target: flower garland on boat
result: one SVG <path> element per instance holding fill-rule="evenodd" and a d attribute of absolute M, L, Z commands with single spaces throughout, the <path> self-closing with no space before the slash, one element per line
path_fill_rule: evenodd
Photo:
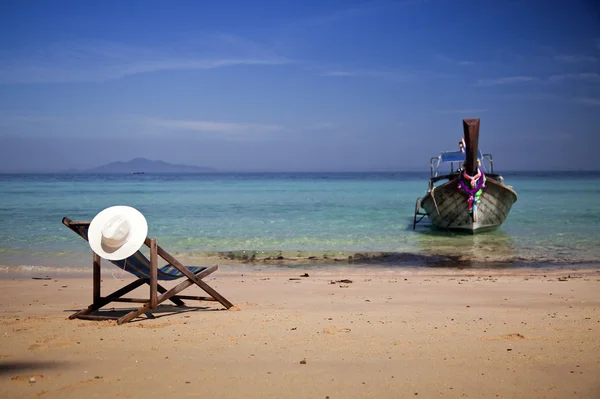
<path fill-rule="evenodd" d="M 482 193 L 485 188 L 486 178 L 485 174 L 478 168 L 476 176 L 470 176 L 464 169 L 458 187 L 460 189 L 468 195 L 468 207 L 469 213 L 473 213 L 473 207 L 475 204 L 475 208 L 479 204 Z"/>

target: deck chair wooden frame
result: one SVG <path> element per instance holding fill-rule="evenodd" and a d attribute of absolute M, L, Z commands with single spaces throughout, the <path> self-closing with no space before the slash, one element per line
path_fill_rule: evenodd
<path fill-rule="evenodd" d="M 93 251 L 93 303 L 87 307 L 69 316 L 69 319 L 102 320 L 116 320 L 119 325 L 129 322 L 144 313 L 150 318 L 154 318 L 150 311 L 157 308 L 159 304 L 168 301 L 179 307 L 185 307 L 183 300 L 212 301 L 218 301 L 227 309 L 231 308 L 233 304 L 202 280 L 217 270 L 218 266 L 195 268 L 189 268 L 184 266 L 175 258 L 157 244 L 157 240 L 146 237 L 144 244 L 150 248 L 150 258 L 148 266 L 149 278 L 135 276 L 139 278 L 106 296 L 101 296 L 101 257 Z M 186 280 L 168 290 L 158 283 L 158 260 L 159 256 L 182 275 Z M 112 302 L 142 303 L 142 306 L 120 317 L 114 317 L 91 314 Z M 86 229 L 90 226 L 90 221 L 73 221 L 66 217 L 61 221 L 66 226 L 87 241 Z M 124 297 L 124 295 L 147 283 L 150 287 L 148 298 L 134 298 Z M 210 296 L 198 296 L 178 295 L 181 291 L 195 284 Z M 141 259 L 147 262 L 147 258 L 140 253 Z M 110 261 L 119 267 L 117 263 Z"/>

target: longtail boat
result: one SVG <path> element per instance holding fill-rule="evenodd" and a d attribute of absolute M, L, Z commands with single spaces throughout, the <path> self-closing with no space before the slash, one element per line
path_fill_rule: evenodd
<path fill-rule="evenodd" d="M 501 175 L 494 173 L 493 158 L 491 154 L 482 154 L 479 150 L 479 137 L 480 119 L 463 119 L 463 126 L 464 136 L 460 144 L 461 150 L 443 152 L 430 160 L 431 176 L 429 180 L 429 187 L 425 196 L 417 199 L 413 222 L 413 229 L 427 215 L 433 227 L 454 231 L 461 231 L 473 234 L 480 232 L 492 230 L 498 227 L 504 222 L 517 198 L 517 194 L 511 187 L 504 184 L 504 179 Z M 450 172 L 440 175 L 440 165 L 450 165 Z"/>

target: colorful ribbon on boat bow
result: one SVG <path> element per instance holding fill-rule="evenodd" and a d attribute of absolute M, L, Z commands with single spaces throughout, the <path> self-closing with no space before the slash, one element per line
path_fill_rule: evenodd
<path fill-rule="evenodd" d="M 486 178 L 484 173 L 478 168 L 476 176 L 471 176 L 465 171 L 463 171 L 458 187 L 460 189 L 468 195 L 468 207 L 469 213 L 473 213 L 473 206 L 478 204 L 480 201 L 480 197 L 482 193 L 485 188 Z"/>

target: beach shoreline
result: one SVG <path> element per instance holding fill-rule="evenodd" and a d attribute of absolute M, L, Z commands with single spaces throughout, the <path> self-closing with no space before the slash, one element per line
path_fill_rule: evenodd
<path fill-rule="evenodd" d="M 537 256 L 508 256 L 491 252 L 477 253 L 452 253 L 445 251 L 433 253 L 379 251 L 249 251 L 240 251 L 200 252 L 170 251 L 172 255 L 185 265 L 204 266 L 216 264 L 221 265 L 229 270 L 270 270 L 274 271 L 292 269 L 330 269 L 343 268 L 379 270 L 386 269 L 402 271 L 409 270 L 433 270 L 441 272 L 448 270 L 559 270 L 575 269 L 582 270 L 600 268 L 600 262 L 596 259 L 578 259 Z M 18 277 L 23 274 L 31 273 L 79 276 L 83 273 L 91 273 L 91 253 L 87 253 L 63 255 L 55 253 L 53 257 L 19 258 L 10 260 L 4 259 L 0 264 L 0 279 Z M 143 253 L 149 258 L 147 248 L 142 248 Z M 112 266 L 109 261 L 103 261 L 103 264 Z"/>
<path fill-rule="evenodd" d="M 225 265 L 205 280 L 236 305 L 228 311 L 217 303 L 192 303 L 182 311 L 160 306 L 152 320 L 143 316 L 119 327 L 113 321 L 99 322 L 67 319 L 69 314 L 90 304 L 92 292 L 91 273 L 78 276 L 55 275 L 48 279 L 32 279 L 45 276 L 23 273 L 14 278 L 0 278 L 3 300 L 1 306 L 0 396 L 5 397 L 77 398 L 82 397 L 159 397 L 167 395 L 230 398 L 248 397 L 331 398 L 461 397 L 596 398 L 600 393 L 600 344 L 597 338 L 600 327 L 600 269 L 572 267 L 568 268 L 449 269 L 336 266 L 326 267 L 264 267 Z M 126 284 L 131 278 L 112 265 L 103 268 L 103 294 Z M 132 304 L 115 305 L 116 313 Z M 138 296 L 148 294 L 144 288 L 137 289 Z"/>

